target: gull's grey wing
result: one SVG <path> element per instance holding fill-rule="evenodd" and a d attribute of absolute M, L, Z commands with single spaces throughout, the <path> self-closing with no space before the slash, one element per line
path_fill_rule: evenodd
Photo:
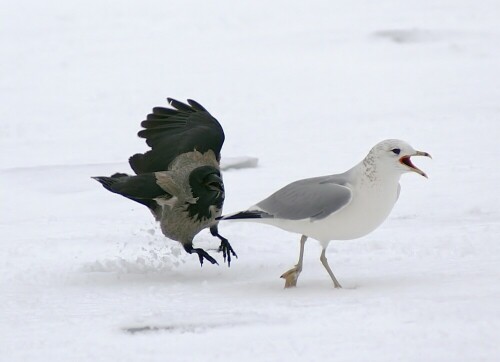
<path fill-rule="evenodd" d="M 350 201 L 352 197 L 352 193 L 343 175 L 335 175 L 322 177 L 300 180 L 287 185 L 256 205 L 265 212 L 277 218 L 293 220 L 297 220 L 309 218 L 316 220 L 322 219 L 339 210 L 346 206 Z"/>
<path fill-rule="evenodd" d="M 196 150 L 203 153 L 209 150 L 213 151 L 218 162 L 220 158 L 220 152 L 225 138 L 223 130 L 218 121 L 200 104 L 190 99 L 187 104 L 168 98 L 169 103 L 173 108 L 155 107 L 153 110 L 141 124 L 144 129 L 138 132 L 138 136 L 146 139 L 147 144 L 152 149 L 144 154 L 136 154 L 129 158 L 129 163 L 136 174 L 168 170 L 170 163 L 181 154 Z"/>

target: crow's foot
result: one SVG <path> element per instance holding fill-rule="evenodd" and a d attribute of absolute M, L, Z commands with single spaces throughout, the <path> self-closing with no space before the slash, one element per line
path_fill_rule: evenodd
<path fill-rule="evenodd" d="M 224 263 L 226 260 L 226 255 L 227 257 L 228 267 L 230 266 L 231 258 L 231 253 L 234 257 L 238 258 L 237 254 L 234 251 L 227 239 L 221 237 L 221 243 L 219 247 L 219 252 L 221 252 L 222 251 L 224 259 Z"/>
<path fill-rule="evenodd" d="M 203 266 L 203 260 L 205 259 L 209 261 L 210 263 L 218 265 L 217 261 L 204 250 L 200 248 L 193 248 L 192 245 L 189 245 L 184 247 L 186 251 L 190 254 L 194 253 L 198 254 L 200 265 Z"/>
<path fill-rule="evenodd" d="M 221 241 L 221 243 L 219 247 L 219 252 L 223 253 L 224 262 L 226 262 L 226 258 L 227 256 L 228 267 L 230 267 L 231 257 L 231 253 L 234 257 L 238 258 L 237 254 L 235 252 L 227 239 L 220 235 L 218 232 L 217 226 L 209 228 L 212 235 L 218 237 Z"/>

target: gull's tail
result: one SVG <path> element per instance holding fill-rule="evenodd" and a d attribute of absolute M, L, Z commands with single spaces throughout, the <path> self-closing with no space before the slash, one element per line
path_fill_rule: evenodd
<path fill-rule="evenodd" d="M 219 220 L 238 220 L 259 219 L 264 219 L 273 218 L 273 216 L 261 210 L 247 210 L 245 211 L 238 212 L 220 217 L 216 219 Z"/>

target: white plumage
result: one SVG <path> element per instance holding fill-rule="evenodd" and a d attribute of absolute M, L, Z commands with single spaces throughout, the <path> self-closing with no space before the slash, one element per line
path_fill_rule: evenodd
<path fill-rule="evenodd" d="M 383 141 L 374 146 L 363 160 L 345 173 L 296 181 L 286 186 L 247 210 L 226 216 L 221 219 L 259 222 L 275 226 L 284 230 L 301 234 L 301 248 L 298 264 L 281 276 L 286 280 L 285 287 L 296 286 L 297 279 L 302 269 L 303 250 L 306 239 L 310 237 L 319 241 L 323 248 L 320 259 L 333 280 L 335 287 L 340 287 L 326 260 L 325 251 L 331 240 L 352 240 L 366 235 L 380 226 L 390 213 L 399 196 L 400 188 L 399 181 L 402 174 L 408 172 L 416 172 L 426 177 L 425 173 L 411 163 L 410 156 L 425 156 L 430 157 L 429 153 L 417 151 L 404 141 L 391 139 Z"/>

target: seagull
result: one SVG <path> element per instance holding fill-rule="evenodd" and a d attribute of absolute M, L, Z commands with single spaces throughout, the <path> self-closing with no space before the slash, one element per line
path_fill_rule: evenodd
<path fill-rule="evenodd" d="M 352 240 L 367 235 L 378 227 L 388 216 L 398 199 L 400 192 L 399 180 L 403 173 L 414 172 L 427 178 L 426 174 L 412 163 L 411 156 L 422 156 L 431 157 L 429 153 L 416 150 L 405 141 L 394 139 L 387 139 L 374 146 L 363 160 L 344 173 L 299 180 L 289 184 L 246 210 L 221 217 L 220 220 L 236 220 L 256 222 L 272 225 L 287 231 L 300 234 L 300 252 L 297 265 L 280 276 L 285 280 L 285 288 L 295 287 L 302 268 L 305 242 L 309 238 L 317 239 L 323 248 L 319 259 L 333 281 L 335 288 L 341 288 L 328 263 L 325 253 L 331 240 Z"/>
<path fill-rule="evenodd" d="M 217 217 L 221 215 L 225 196 L 224 187 L 219 165 L 220 153 L 225 137 L 220 123 L 202 106 L 194 100 L 187 100 L 187 104 L 170 98 L 166 98 L 172 108 L 155 107 L 141 124 L 144 129 L 138 132 L 138 136 L 145 139 L 147 144 L 152 149 L 143 154 L 139 153 L 129 157 L 129 163 L 136 175 L 130 175 L 123 173 L 116 173 L 109 177 L 101 176 L 93 177 L 107 189 L 148 207 L 160 224 L 162 232 L 165 236 L 181 243 L 188 254 L 196 253 L 202 266 L 204 259 L 215 265 L 219 263 L 203 249 L 193 247 L 193 239 L 202 229 L 209 228 L 212 235 L 219 238 L 221 242 L 219 250 L 223 252 L 224 261 L 230 266 L 231 255 L 237 257 L 228 240 L 219 234 Z"/>

